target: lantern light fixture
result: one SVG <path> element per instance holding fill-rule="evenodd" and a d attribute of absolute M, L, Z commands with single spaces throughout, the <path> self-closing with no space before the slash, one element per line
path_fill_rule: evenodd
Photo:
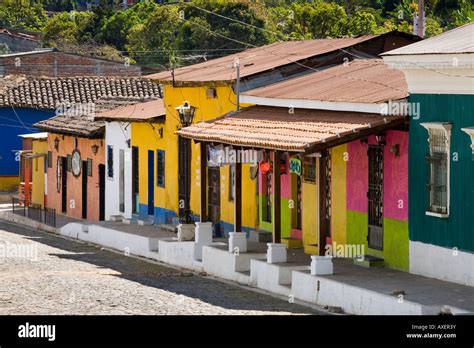
<path fill-rule="evenodd" d="M 181 124 L 184 128 L 192 124 L 196 107 L 192 106 L 188 101 L 184 101 L 183 104 L 175 108 L 178 112 Z"/>

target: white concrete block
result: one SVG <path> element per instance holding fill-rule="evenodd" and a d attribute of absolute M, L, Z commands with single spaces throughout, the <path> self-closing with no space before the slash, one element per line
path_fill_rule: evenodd
<path fill-rule="evenodd" d="M 267 263 L 283 263 L 287 261 L 287 253 L 286 246 L 285 244 L 275 243 L 267 243 L 268 248 L 267 249 Z"/>
<path fill-rule="evenodd" d="M 195 225 L 193 224 L 179 224 L 177 227 L 178 232 L 177 234 L 178 240 L 179 242 L 186 241 L 193 241 L 195 236 Z"/>
<path fill-rule="evenodd" d="M 212 226 L 212 222 L 196 222 L 195 225 L 196 225 L 195 230 L 195 239 L 196 243 L 201 243 L 199 244 L 207 245 L 212 243 L 213 230 Z"/>
<path fill-rule="evenodd" d="M 330 256 L 322 256 L 312 255 L 311 258 L 311 275 L 326 275 L 333 274 L 333 266 L 332 257 Z"/>
<path fill-rule="evenodd" d="M 230 232 L 229 235 L 229 252 L 233 253 L 237 252 L 239 253 L 243 253 L 247 252 L 247 242 L 246 233 L 244 232 Z"/>

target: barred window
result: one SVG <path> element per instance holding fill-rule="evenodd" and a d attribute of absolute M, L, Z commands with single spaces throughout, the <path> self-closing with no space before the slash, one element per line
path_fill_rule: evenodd
<path fill-rule="evenodd" d="M 304 157 L 303 166 L 303 176 L 304 182 L 311 183 L 316 183 L 316 158 L 314 157 Z"/>
<path fill-rule="evenodd" d="M 107 145 L 107 177 L 111 179 L 113 179 L 114 175 L 114 170 L 113 155 L 114 157 L 113 150 L 113 146 L 109 145 Z"/>
<path fill-rule="evenodd" d="M 424 123 L 420 124 L 427 129 L 429 136 L 428 140 L 429 144 L 429 151 L 426 157 L 426 178 L 427 200 L 427 215 L 432 215 L 444 217 L 449 215 L 449 173 L 450 133 L 451 125 L 447 123 Z"/>
<path fill-rule="evenodd" d="M 156 182 L 157 186 L 161 187 L 165 187 L 165 151 L 161 150 L 156 150 L 157 156 L 157 173 Z"/>

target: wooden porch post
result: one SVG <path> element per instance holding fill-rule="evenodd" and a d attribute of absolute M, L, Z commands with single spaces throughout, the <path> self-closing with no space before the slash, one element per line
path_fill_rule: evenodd
<path fill-rule="evenodd" d="M 235 165 L 235 187 L 234 208 L 234 232 L 242 232 L 242 165 L 239 160 Z"/>
<path fill-rule="evenodd" d="M 326 238 L 327 225 L 326 214 L 326 161 L 327 151 L 321 151 L 321 157 L 318 158 L 319 162 L 319 218 L 319 230 L 318 249 L 318 253 L 321 257 L 325 254 Z"/>
<path fill-rule="evenodd" d="M 200 222 L 207 222 L 207 143 L 201 141 L 200 148 Z"/>
<path fill-rule="evenodd" d="M 274 198 L 273 209 L 273 243 L 281 243 L 281 191 L 280 168 L 280 163 L 281 151 L 274 151 L 273 166 L 274 191 L 273 194 Z"/>

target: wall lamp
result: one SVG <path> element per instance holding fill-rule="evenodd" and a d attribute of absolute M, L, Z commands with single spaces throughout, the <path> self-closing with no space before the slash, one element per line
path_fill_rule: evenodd
<path fill-rule="evenodd" d="M 95 144 L 91 146 L 91 149 L 94 155 L 97 154 L 99 146 Z"/>

